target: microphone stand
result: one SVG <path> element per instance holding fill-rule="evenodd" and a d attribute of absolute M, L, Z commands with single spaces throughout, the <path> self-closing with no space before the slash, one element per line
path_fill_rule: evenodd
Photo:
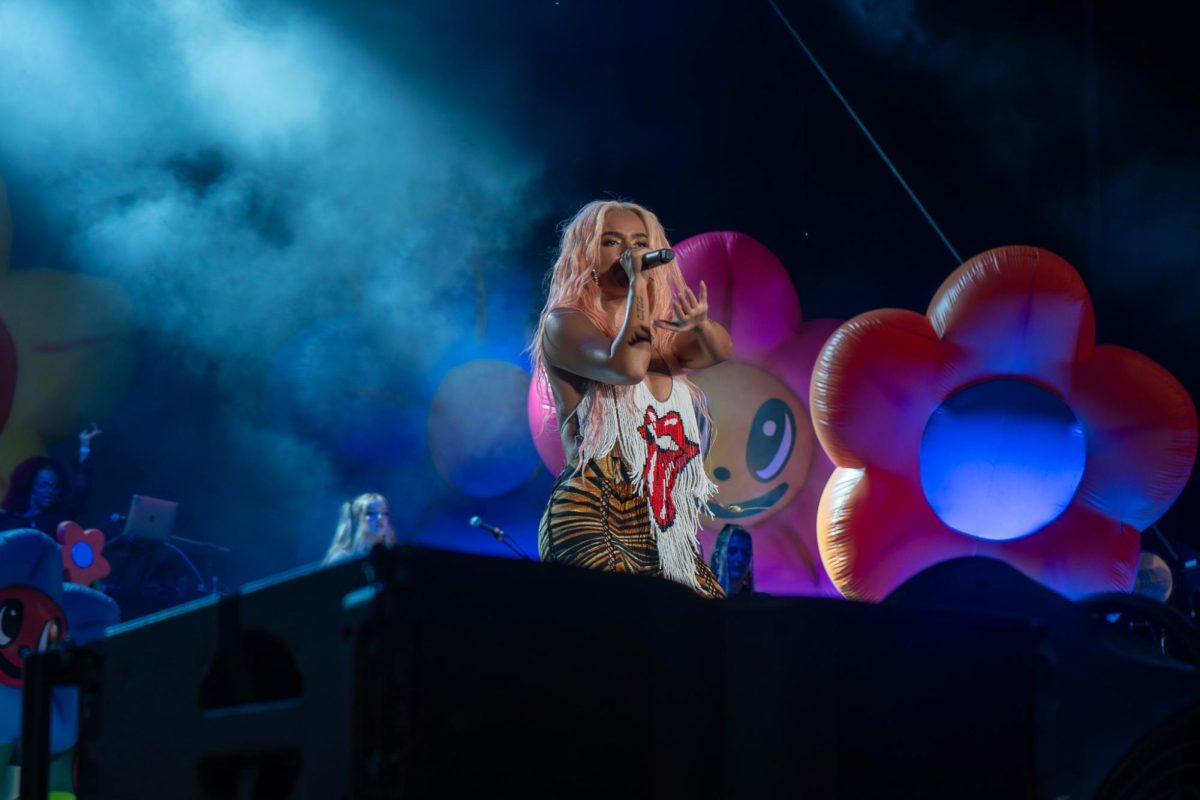
<path fill-rule="evenodd" d="M 496 540 L 504 545 L 521 559 L 528 561 L 532 560 L 525 552 L 500 529 L 493 530 L 481 527 L 481 529 L 490 532 Z"/>

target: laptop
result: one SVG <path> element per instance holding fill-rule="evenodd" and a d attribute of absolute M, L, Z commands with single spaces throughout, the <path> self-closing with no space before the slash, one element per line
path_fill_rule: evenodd
<path fill-rule="evenodd" d="M 165 542 L 169 541 L 174 529 L 174 524 L 178 503 L 142 495 L 133 495 L 129 512 L 126 519 L 124 534 Z"/>

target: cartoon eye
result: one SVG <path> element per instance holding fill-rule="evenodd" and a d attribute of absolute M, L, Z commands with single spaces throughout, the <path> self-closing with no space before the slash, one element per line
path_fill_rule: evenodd
<path fill-rule="evenodd" d="M 37 651 L 44 652 L 51 648 L 59 641 L 62 627 L 60 621 L 56 618 L 51 618 L 44 625 L 38 640 Z"/>
<path fill-rule="evenodd" d="M 0 605 L 0 647 L 8 647 L 19 634 L 23 624 L 24 610 L 23 603 L 15 598 L 9 598 Z"/>
<path fill-rule="evenodd" d="M 748 468 L 757 480 L 764 482 L 774 479 L 785 467 L 791 455 L 795 442 L 795 424 L 793 412 L 783 400 L 774 398 L 766 401 L 759 408 L 752 422 L 747 444 L 746 459 Z"/>

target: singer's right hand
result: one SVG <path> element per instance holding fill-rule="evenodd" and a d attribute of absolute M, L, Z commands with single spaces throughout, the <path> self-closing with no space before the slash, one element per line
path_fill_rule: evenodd
<path fill-rule="evenodd" d="M 627 277 L 630 283 L 643 272 L 643 256 L 649 249 L 643 245 L 637 245 L 623 251 L 619 259 L 621 265 L 624 269 Z"/>

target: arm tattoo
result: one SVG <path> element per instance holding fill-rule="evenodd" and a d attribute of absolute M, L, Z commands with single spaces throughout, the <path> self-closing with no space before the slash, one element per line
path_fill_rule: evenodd
<path fill-rule="evenodd" d="M 639 321 L 645 320 L 645 307 L 644 298 L 639 296 L 635 298 L 636 302 L 636 316 Z"/>

